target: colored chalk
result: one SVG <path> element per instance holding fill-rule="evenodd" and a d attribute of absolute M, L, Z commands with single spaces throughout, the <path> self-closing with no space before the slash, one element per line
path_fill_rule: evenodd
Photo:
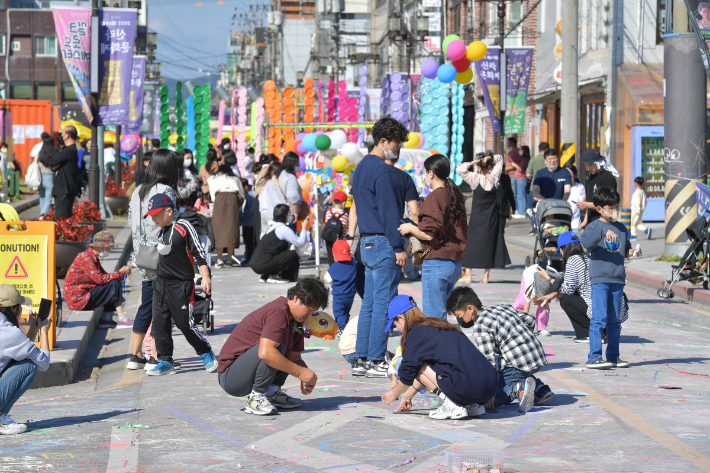
<path fill-rule="evenodd" d="M 658 386 L 658 388 L 665 389 L 682 389 L 681 387 L 665 386 Z"/>

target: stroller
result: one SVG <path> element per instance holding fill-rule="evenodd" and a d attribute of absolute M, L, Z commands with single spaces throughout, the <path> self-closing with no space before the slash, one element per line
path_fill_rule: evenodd
<path fill-rule="evenodd" d="M 663 288 L 658 289 L 657 294 L 660 298 L 671 299 L 675 296 L 672 286 L 679 281 L 688 281 L 692 284 L 698 284 L 702 283 L 703 289 L 708 289 L 710 280 L 710 273 L 708 253 L 710 234 L 708 227 L 708 221 L 704 218 L 700 218 L 686 228 L 686 232 L 691 241 L 690 245 L 677 265 L 672 265 L 672 272 L 670 277 L 665 283 Z M 707 215 L 710 211 L 705 211 Z"/>
<path fill-rule="evenodd" d="M 563 257 L 557 252 L 557 238 L 563 228 L 559 227 L 566 227 L 566 231 L 570 230 L 572 217 L 573 213 L 569 203 L 567 201 L 559 199 L 547 199 L 538 203 L 535 210 L 536 236 L 534 251 L 533 255 L 527 256 L 525 262 L 526 268 L 541 261 L 545 261 L 557 271 L 562 272 Z"/>
<path fill-rule="evenodd" d="M 200 284 L 202 278 L 198 268 L 195 264 L 195 288 L 193 318 L 195 324 L 201 324 L 204 332 L 209 328 L 211 333 L 214 333 L 214 316 L 212 312 L 213 306 L 213 302 L 211 296 L 204 293 Z M 214 240 L 214 234 L 210 219 L 202 215 L 191 209 L 179 213 L 179 218 L 183 218 L 192 224 L 196 231 L 207 256 L 206 260 L 211 273 L 211 257 L 212 247 Z"/>

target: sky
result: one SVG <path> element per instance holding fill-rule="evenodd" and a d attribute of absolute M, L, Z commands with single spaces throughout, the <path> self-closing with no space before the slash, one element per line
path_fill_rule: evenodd
<path fill-rule="evenodd" d="M 235 13 L 249 12 L 249 4 L 270 4 L 270 0 L 222 0 L 222 4 L 218 4 L 218 0 L 201 0 L 202 6 L 198 6 L 197 0 L 148 0 L 148 29 L 158 33 L 157 62 L 161 62 L 161 75 L 167 77 L 184 81 L 193 78 L 205 76 L 207 71 L 218 76 L 218 64 L 226 64 L 227 58 L 228 42 L 230 31 L 237 29 L 237 25 L 232 25 L 232 18 Z"/>

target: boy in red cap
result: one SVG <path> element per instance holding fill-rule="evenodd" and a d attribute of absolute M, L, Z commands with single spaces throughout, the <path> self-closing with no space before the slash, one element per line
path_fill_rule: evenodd
<path fill-rule="evenodd" d="M 333 253 L 333 245 L 337 240 L 344 239 L 347 233 L 349 222 L 349 216 L 344 209 L 344 205 L 347 199 L 347 194 L 342 191 L 337 191 L 333 196 L 333 208 L 326 211 L 324 218 L 323 230 L 321 234 L 326 243 L 326 247 L 329 265 L 334 264 Z"/>
<path fill-rule="evenodd" d="M 336 241 L 333 245 L 333 254 L 334 262 L 330 267 L 328 271 L 333 281 L 331 285 L 331 290 L 333 297 L 333 315 L 339 328 L 339 333 L 337 337 L 339 339 L 349 320 L 350 316 L 350 312 L 356 292 L 356 283 L 357 263 L 352 256 L 350 252 L 350 246 L 347 241 L 342 239 Z"/>

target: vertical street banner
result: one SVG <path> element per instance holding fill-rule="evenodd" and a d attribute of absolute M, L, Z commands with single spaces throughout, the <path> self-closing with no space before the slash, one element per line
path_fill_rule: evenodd
<path fill-rule="evenodd" d="M 707 74 L 710 78 L 710 53 L 708 49 L 710 42 L 710 7 L 708 1 L 689 0 L 685 0 L 686 7 L 692 20 L 693 27 L 698 43 L 699 49 L 705 68 Z"/>
<path fill-rule="evenodd" d="M 129 98 L 129 119 L 123 134 L 131 134 L 140 133 L 142 125 L 143 106 L 144 96 L 144 84 L 146 64 L 146 56 L 134 56 L 132 62 L 131 82 Z"/>
<path fill-rule="evenodd" d="M 488 110 L 492 128 L 494 133 L 502 133 L 500 114 L 500 47 L 489 47 L 486 56 L 481 60 L 475 62 L 476 68 L 486 104 Z"/>
<path fill-rule="evenodd" d="M 696 192 L 697 214 L 698 219 L 703 218 L 707 221 L 710 221 L 710 214 L 706 214 L 706 212 L 710 212 L 710 186 L 704 184 L 696 181 Z"/>
<path fill-rule="evenodd" d="M 92 123 L 93 117 L 90 104 L 90 27 L 91 9 L 84 9 L 54 8 L 53 13 L 57 38 L 62 57 L 72 82 L 77 98 L 88 121 Z"/>
<path fill-rule="evenodd" d="M 98 126 L 113 125 L 125 125 L 129 119 L 129 103 L 133 62 L 133 50 L 136 31 L 136 9 L 100 9 L 99 14 L 99 79 Z"/>
<path fill-rule="evenodd" d="M 158 97 L 157 87 L 157 83 L 153 82 L 145 82 L 143 88 L 143 102 L 141 124 L 139 133 L 145 137 L 149 137 L 152 138 L 155 130 L 154 126 L 156 110 L 156 105 Z"/>
<path fill-rule="evenodd" d="M 513 47 L 504 49 L 507 57 L 506 86 L 506 113 L 504 119 L 504 127 L 505 135 L 510 135 L 524 133 L 525 119 L 525 111 L 527 104 L 527 94 L 531 71 L 532 60 L 534 51 L 534 47 Z"/>

